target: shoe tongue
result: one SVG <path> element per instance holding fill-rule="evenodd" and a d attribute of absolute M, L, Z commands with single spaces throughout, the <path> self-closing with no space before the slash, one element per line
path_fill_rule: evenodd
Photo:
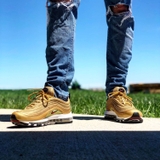
<path fill-rule="evenodd" d="M 43 90 L 44 92 L 52 96 L 54 96 L 54 89 L 51 87 L 46 86 Z"/>
<path fill-rule="evenodd" d="M 115 92 L 119 91 L 126 94 L 126 92 L 124 88 L 122 87 L 115 87 L 113 90 L 113 92 Z"/>

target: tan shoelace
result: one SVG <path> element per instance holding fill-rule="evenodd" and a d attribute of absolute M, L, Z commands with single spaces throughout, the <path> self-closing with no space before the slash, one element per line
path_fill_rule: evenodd
<path fill-rule="evenodd" d="M 125 104 L 128 102 L 129 104 L 133 104 L 132 99 L 133 98 L 131 98 L 124 93 L 119 91 L 114 91 L 116 92 L 112 92 L 108 94 L 108 97 L 111 98 L 115 96 L 118 96 L 118 99 L 121 100 L 122 103 Z"/>
<path fill-rule="evenodd" d="M 35 92 L 34 92 L 28 96 L 28 100 L 31 101 L 33 101 L 31 104 L 26 107 L 26 109 L 31 108 L 37 104 L 35 103 L 39 103 L 42 102 L 44 107 L 46 107 L 49 101 L 49 95 L 47 95 L 42 89 L 41 91 Z"/>

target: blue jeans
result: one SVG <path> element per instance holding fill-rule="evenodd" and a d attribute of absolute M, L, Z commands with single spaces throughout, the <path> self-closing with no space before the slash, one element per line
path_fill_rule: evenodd
<path fill-rule="evenodd" d="M 47 80 L 45 84 L 45 86 L 52 86 L 54 89 L 57 97 L 65 100 L 68 99 L 69 94 L 68 87 L 70 84 L 73 78 L 74 72 L 74 39 L 76 22 L 77 16 L 77 12 L 80 1 L 78 0 L 72 0 L 71 2 L 63 3 L 51 3 L 47 5 L 48 22 L 47 27 L 47 40 L 46 55 L 46 59 L 48 67 L 47 75 Z"/>
<path fill-rule="evenodd" d="M 48 16 L 47 35 L 46 59 L 48 67 L 48 72 L 47 80 L 44 86 L 52 86 L 54 89 L 57 97 L 65 100 L 69 97 L 68 87 L 73 79 L 74 73 L 74 39 L 78 7 L 80 3 L 80 0 L 72 0 L 71 2 L 65 3 L 52 3 L 47 6 Z M 125 87 L 126 80 L 126 76 L 128 71 L 128 65 L 132 55 L 131 50 L 132 46 L 133 30 L 134 21 L 132 16 L 131 18 L 131 11 L 126 12 L 118 14 L 114 14 L 109 7 L 118 3 L 123 3 L 130 6 L 131 2 L 130 0 L 105 0 L 105 4 L 107 12 L 108 35 L 107 52 L 107 61 L 106 90 L 106 94 L 112 91 L 115 86 L 120 86 Z"/>
<path fill-rule="evenodd" d="M 107 43 L 106 64 L 107 62 L 106 91 L 107 96 L 109 94 L 108 93 L 112 91 L 116 86 L 120 86 L 125 88 L 127 91 L 126 84 L 126 78 L 128 71 L 128 66 L 130 61 L 132 57 L 132 46 L 133 36 L 134 24 L 134 20 L 131 13 L 131 0 L 105 0 L 105 4 L 107 12 L 108 35 Z M 114 14 L 111 9 L 110 7 L 116 5 L 117 3 L 127 5 L 130 9 L 126 12 Z"/>

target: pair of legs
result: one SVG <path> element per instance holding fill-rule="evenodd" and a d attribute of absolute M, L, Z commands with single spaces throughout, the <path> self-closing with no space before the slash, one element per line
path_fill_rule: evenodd
<path fill-rule="evenodd" d="M 46 58 L 48 66 L 48 74 L 44 89 L 37 94 L 36 99 L 23 110 L 14 112 L 11 116 L 11 122 L 17 125 L 34 126 L 46 125 L 54 123 L 71 122 L 73 118 L 71 112 L 68 87 L 73 79 L 74 73 L 74 38 L 78 8 L 81 0 L 50 0 L 47 4 L 48 23 L 47 24 L 47 37 Z M 126 95 L 126 88 L 125 86 L 128 69 L 128 65 L 132 55 L 131 48 L 132 50 L 133 29 L 134 23 L 133 18 L 131 15 L 131 0 L 105 0 L 107 22 L 108 26 L 107 55 L 106 58 L 107 63 L 106 86 L 106 94 L 108 97 L 106 105 L 105 118 L 113 119 L 122 122 L 142 122 L 142 113 L 133 106 L 131 98 Z"/>
<path fill-rule="evenodd" d="M 48 74 L 47 81 L 45 86 L 52 86 L 55 90 L 57 97 L 63 99 L 67 99 L 69 94 L 68 91 L 68 87 L 72 80 L 74 75 L 74 57 L 73 59 L 74 51 L 74 38 L 76 23 L 78 8 L 81 0 L 73 0 L 65 2 L 65 0 L 60 3 L 49 3 L 47 7 L 48 13 L 47 38 L 46 58 L 48 66 Z M 106 94 L 110 93 L 115 86 L 121 86 L 125 88 L 126 78 L 128 70 L 128 65 L 132 55 L 131 48 L 132 48 L 133 30 L 134 23 L 133 18 L 131 15 L 131 0 L 105 0 L 106 12 L 108 28 L 107 57 L 107 63 L 106 86 Z"/>

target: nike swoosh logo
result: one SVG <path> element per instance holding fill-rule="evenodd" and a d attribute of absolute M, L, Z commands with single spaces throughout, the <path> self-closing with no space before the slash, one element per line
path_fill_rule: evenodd
<path fill-rule="evenodd" d="M 51 115 L 55 114 L 57 111 L 58 110 L 53 110 L 51 113 Z"/>

